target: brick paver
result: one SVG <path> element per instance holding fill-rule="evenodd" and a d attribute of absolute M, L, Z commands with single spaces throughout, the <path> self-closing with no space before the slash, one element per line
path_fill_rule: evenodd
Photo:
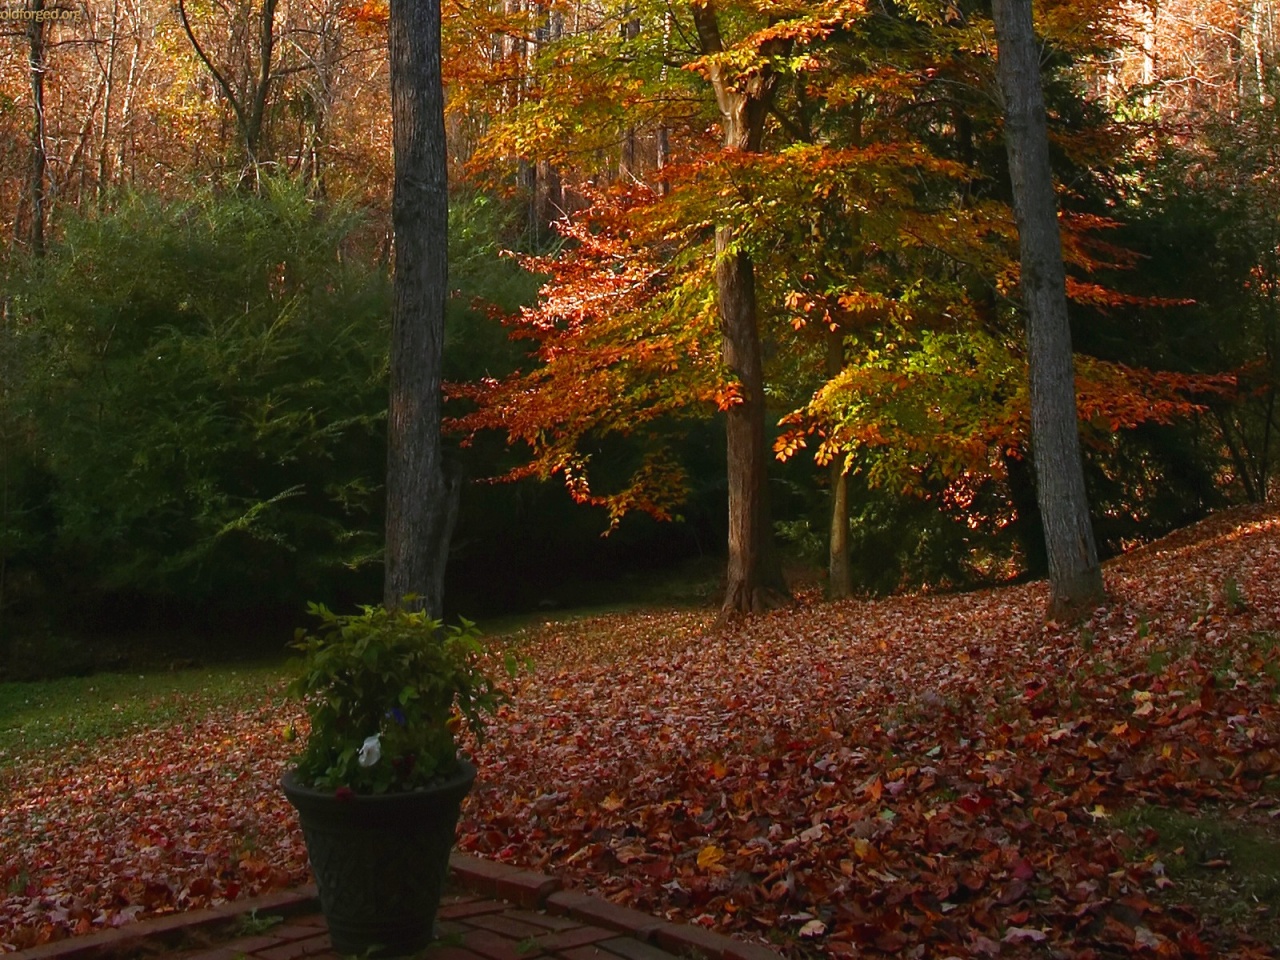
<path fill-rule="evenodd" d="M 421 953 L 421 960 L 687 960 L 698 955 L 705 960 L 781 960 L 781 956 L 766 946 L 734 940 L 699 927 L 671 923 L 576 891 L 564 891 L 556 878 L 456 854 L 451 862 L 453 892 L 442 901 L 437 929 L 441 939 Z M 123 960 L 140 956 L 158 960 L 342 960 L 333 950 L 312 888 L 188 915 L 189 923 L 181 924 L 182 915 L 140 922 L 125 928 L 49 944 L 35 950 L 6 955 L 5 960 Z M 262 922 L 278 917 L 281 921 L 263 929 Z"/>

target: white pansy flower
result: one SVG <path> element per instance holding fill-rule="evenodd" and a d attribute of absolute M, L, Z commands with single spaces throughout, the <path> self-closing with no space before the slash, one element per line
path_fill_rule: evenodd
<path fill-rule="evenodd" d="M 367 768 L 376 764 L 381 757 L 380 734 L 375 734 L 365 739 L 359 752 L 358 762 L 361 767 Z"/>

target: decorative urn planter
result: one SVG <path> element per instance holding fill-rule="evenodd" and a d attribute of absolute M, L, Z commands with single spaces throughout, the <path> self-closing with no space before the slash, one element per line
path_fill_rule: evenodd
<path fill-rule="evenodd" d="M 281 781 L 287 798 L 297 809 L 334 949 L 339 953 L 385 957 L 403 956 L 424 948 L 433 937 L 433 927 L 446 879 L 461 802 L 474 784 L 476 768 L 462 760 L 456 773 L 436 786 L 403 793 L 366 795 L 315 790 L 299 784 L 291 771 Z"/>
<path fill-rule="evenodd" d="M 338 615 L 314 603 L 309 609 L 322 621 L 314 632 L 299 631 L 292 646 L 303 655 L 287 692 L 304 703 L 309 723 L 303 750 L 281 782 L 287 798 L 297 810 L 333 946 L 339 953 L 393 957 L 414 953 L 429 944 L 444 884 L 462 802 L 476 779 L 476 768 L 459 753 L 457 735 L 465 726 L 478 744 L 485 732 L 481 721 L 507 699 L 486 671 L 486 653 L 470 620 L 447 628 L 424 612 L 366 606 L 354 615 Z M 507 671 L 515 673 L 515 659 L 507 658 Z"/>

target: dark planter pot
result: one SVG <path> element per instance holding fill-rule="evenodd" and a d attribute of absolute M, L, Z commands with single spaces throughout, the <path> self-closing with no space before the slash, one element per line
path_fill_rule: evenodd
<path fill-rule="evenodd" d="M 458 773 L 435 788 L 408 793 L 338 799 L 333 792 L 319 791 L 298 784 L 292 771 L 281 780 L 286 796 L 297 809 L 334 949 L 340 953 L 391 957 L 407 955 L 423 948 L 432 938 L 435 917 L 443 891 L 461 803 L 475 781 L 476 767 L 462 760 Z"/>

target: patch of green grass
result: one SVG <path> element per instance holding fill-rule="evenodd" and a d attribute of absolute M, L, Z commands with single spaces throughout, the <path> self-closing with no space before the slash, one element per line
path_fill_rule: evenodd
<path fill-rule="evenodd" d="M 42 681 L 0 683 L 0 768 L 13 763 L 20 758 L 78 743 L 92 744 L 143 727 L 196 721 L 214 710 L 237 709 L 257 704 L 281 693 L 285 674 L 280 665 L 207 668 L 173 673 L 131 674 L 102 674 Z"/>
<path fill-rule="evenodd" d="M 565 596 L 546 599 L 546 606 L 534 611 L 482 619 L 479 625 L 485 634 L 491 636 L 512 635 L 550 623 L 567 623 L 596 617 L 647 611 L 703 609 L 715 606 L 722 590 L 723 562 L 719 557 L 684 561 L 671 570 L 630 572 L 606 583 L 566 585 Z"/>
<path fill-rule="evenodd" d="M 1235 576 L 1228 575 L 1224 580 L 1220 592 L 1219 601 L 1225 613 L 1230 616 L 1249 610 L 1249 605 Z"/>
<path fill-rule="evenodd" d="M 236 934 L 242 936 L 259 935 L 282 923 L 284 918 L 278 915 L 258 916 L 257 911 L 253 910 L 247 915 L 240 917 L 236 924 Z"/>
<path fill-rule="evenodd" d="M 1280 823 L 1244 820 L 1224 810 L 1208 808 L 1194 813 L 1153 806 L 1139 806 L 1120 813 L 1115 820 L 1117 826 L 1156 853 L 1172 885 L 1160 895 L 1172 903 L 1191 903 L 1206 921 L 1218 923 L 1267 943 L 1280 943 Z"/>

